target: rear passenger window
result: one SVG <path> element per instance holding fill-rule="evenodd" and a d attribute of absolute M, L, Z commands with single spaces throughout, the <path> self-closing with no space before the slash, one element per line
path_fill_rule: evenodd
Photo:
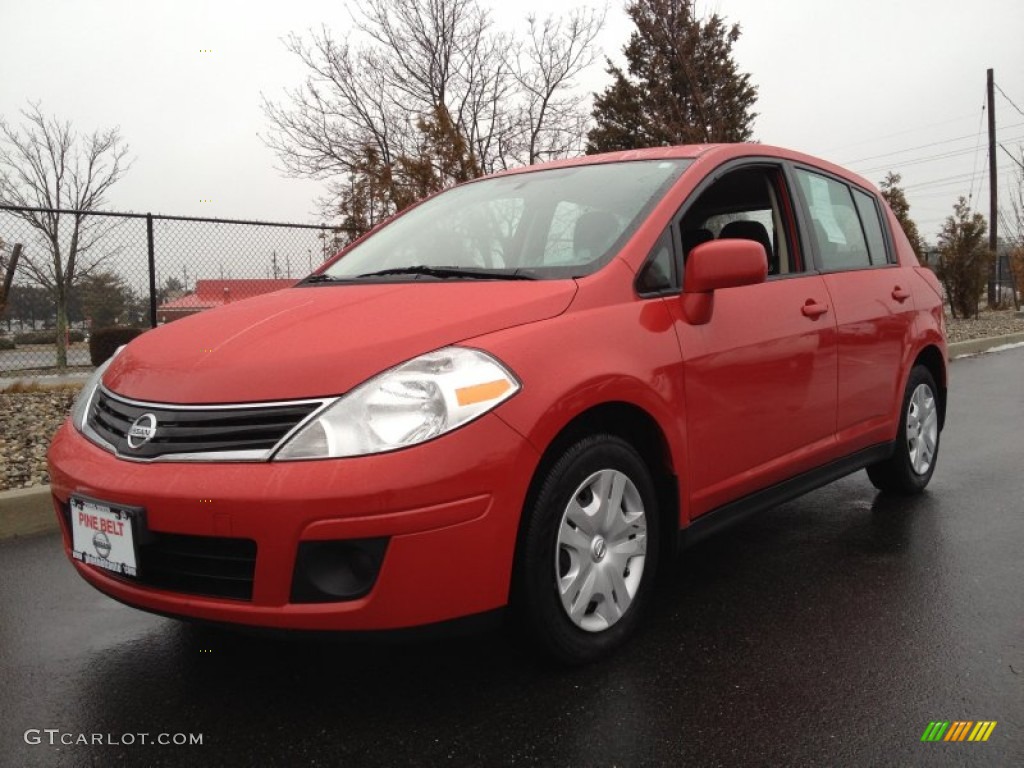
<path fill-rule="evenodd" d="M 812 232 L 823 267 L 826 271 L 837 271 L 871 266 L 872 262 L 858 212 L 849 187 L 830 178 L 803 170 L 797 170 L 797 177 L 809 209 Z"/>
<path fill-rule="evenodd" d="M 880 265 L 888 263 L 886 248 L 878 208 L 873 198 L 860 190 L 853 189 L 853 195 L 866 236 L 872 265 Z"/>

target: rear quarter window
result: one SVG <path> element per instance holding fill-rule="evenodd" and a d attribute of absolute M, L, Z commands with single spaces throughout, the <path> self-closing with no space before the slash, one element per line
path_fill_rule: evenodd
<path fill-rule="evenodd" d="M 889 259 L 878 206 L 874 198 L 861 190 L 852 189 L 853 196 L 865 233 L 872 265 L 881 265 L 889 263 Z"/>

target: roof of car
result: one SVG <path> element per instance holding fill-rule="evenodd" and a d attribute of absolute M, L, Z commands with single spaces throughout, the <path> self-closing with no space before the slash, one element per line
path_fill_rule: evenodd
<path fill-rule="evenodd" d="M 644 148 L 591 155 L 552 161 L 532 166 L 523 166 L 496 173 L 492 176 L 526 173 L 536 170 L 614 162 L 668 159 L 693 159 L 705 164 L 716 165 L 729 160 L 744 157 L 769 157 L 789 160 L 796 163 L 804 163 L 845 178 L 869 189 L 875 189 L 875 184 L 849 170 L 823 159 L 790 149 L 771 145 L 749 142 L 737 143 L 699 144 Z"/>

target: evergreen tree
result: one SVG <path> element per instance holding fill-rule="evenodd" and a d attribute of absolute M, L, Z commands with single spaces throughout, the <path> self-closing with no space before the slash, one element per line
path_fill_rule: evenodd
<path fill-rule="evenodd" d="M 924 245 L 915 222 L 909 216 L 910 206 L 906 198 L 904 190 L 900 187 L 901 175 L 890 171 L 881 183 L 880 188 L 881 193 L 889 205 L 900 224 L 918 258 L 922 257 L 924 250 Z"/>
<path fill-rule="evenodd" d="M 597 125 L 588 133 L 588 154 L 658 145 L 747 141 L 751 138 L 757 87 L 751 83 L 749 74 L 739 72 L 731 50 L 741 33 L 739 24 L 730 25 L 716 13 L 702 19 L 695 17 L 693 0 L 632 0 L 626 11 L 637 26 L 623 52 L 628 63 L 628 73 L 609 63 L 608 70 L 614 82 L 596 98 L 593 113 Z"/>
<path fill-rule="evenodd" d="M 97 271 L 89 274 L 80 280 L 76 287 L 77 310 L 81 312 L 81 319 L 87 320 L 93 329 L 111 327 L 119 324 L 130 302 L 129 288 L 117 274 L 109 271 Z"/>

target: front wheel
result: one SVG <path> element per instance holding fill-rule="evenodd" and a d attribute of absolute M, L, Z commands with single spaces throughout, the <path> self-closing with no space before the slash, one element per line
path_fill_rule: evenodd
<path fill-rule="evenodd" d="M 882 491 L 909 494 L 919 493 L 926 487 L 934 471 L 938 454 L 940 436 L 939 421 L 939 402 L 934 378 L 928 369 L 923 366 L 917 366 L 912 369 L 905 393 L 899 430 L 893 455 L 888 459 L 868 467 L 866 472 L 874 486 Z"/>
<path fill-rule="evenodd" d="M 633 447 L 616 436 L 602 435 L 587 437 L 569 448 L 546 474 L 526 519 L 516 576 L 517 606 L 531 636 L 547 654 L 565 663 L 581 663 L 598 659 L 622 643 L 635 627 L 652 588 L 658 552 L 658 520 L 656 494 L 648 468 Z"/>

